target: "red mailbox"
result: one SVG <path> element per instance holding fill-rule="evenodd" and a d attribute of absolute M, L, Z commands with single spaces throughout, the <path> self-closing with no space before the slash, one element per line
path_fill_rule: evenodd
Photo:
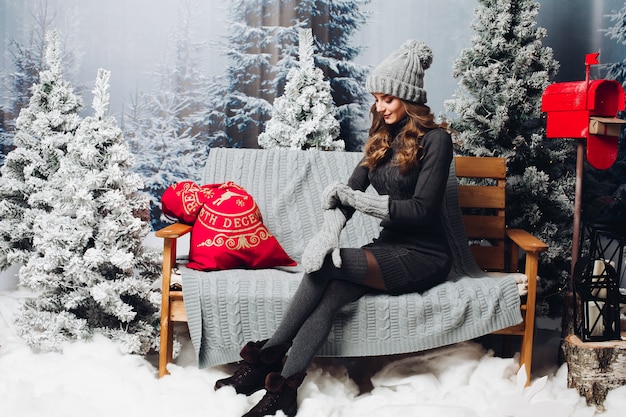
<path fill-rule="evenodd" d="M 552 84 L 545 89 L 542 98 L 542 111 L 547 113 L 546 137 L 551 138 L 566 138 L 587 139 L 587 159 L 592 166 L 599 169 L 608 169 L 617 159 L 618 147 L 618 139 L 621 128 L 626 122 L 616 117 L 618 112 L 625 109 L 625 95 L 624 90 L 618 82 L 613 80 L 588 80 L 589 65 L 598 63 L 596 54 L 587 55 L 587 81 L 569 82 Z"/>

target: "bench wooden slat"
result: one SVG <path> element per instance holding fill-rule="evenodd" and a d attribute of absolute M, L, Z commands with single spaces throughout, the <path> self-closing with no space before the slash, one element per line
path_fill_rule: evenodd
<path fill-rule="evenodd" d="M 184 304 L 183 295 L 182 291 L 170 291 L 170 301 L 171 299 L 170 308 L 170 320 L 176 322 L 187 322 L 187 316 Z"/>
<path fill-rule="evenodd" d="M 504 240 L 505 236 L 505 218 L 501 216 L 464 215 L 463 219 L 467 235 L 469 239 L 493 239 Z"/>
<path fill-rule="evenodd" d="M 456 172 L 457 177 L 468 178 L 483 178 L 506 179 L 506 163 L 505 159 L 496 157 L 479 157 L 455 156 Z"/>
<path fill-rule="evenodd" d="M 463 208 L 470 208 L 505 209 L 505 189 L 504 184 L 501 185 L 485 186 L 459 185 L 459 191 L 458 189 L 460 206 Z"/>
<path fill-rule="evenodd" d="M 525 324 L 524 322 L 520 323 L 520 324 L 503 329 L 493 332 L 493 334 L 508 335 L 523 335 L 525 330 Z"/>
<path fill-rule="evenodd" d="M 472 245 L 470 248 L 473 255 L 478 265 L 483 269 L 489 271 L 502 271 L 505 269 L 504 254 L 504 246 L 486 246 Z"/>

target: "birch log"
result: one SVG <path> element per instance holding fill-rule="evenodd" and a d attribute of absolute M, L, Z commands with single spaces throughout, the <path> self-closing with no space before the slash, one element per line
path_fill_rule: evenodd
<path fill-rule="evenodd" d="M 577 389 L 581 396 L 585 397 L 588 404 L 596 406 L 600 412 L 604 410 L 603 403 L 609 390 L 626 385 L 626 341 L 620 340 L 601 342 L 589 342 L 583 343 L 578 336 L 571 334 L 565 338 L 563 346 L 565 359 L 568 365 L 568 387 Z"/>

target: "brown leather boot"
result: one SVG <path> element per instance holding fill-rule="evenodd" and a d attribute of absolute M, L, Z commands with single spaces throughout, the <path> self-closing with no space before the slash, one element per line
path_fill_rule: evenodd
<path fill-rule="evenodd" d="M 237 393 L 249 395 L 263 388 L 267 374 L 271 372 L 280 372 L 285 354 L 289 349 L 292 343 L 284 343 L 264 349 L 261 348 L 266 344 L 267 340 L 253 342 L 249 342 L 240 350 L 240 355 L 243 360 L 239 362 L 239 367 L 231 377 L 226 378 L 216 381 L 214 389 L 216 390 L 225 386 L 231 386 L 235 389 Z"/>
<path fill-rule="evenodd" d="M 273 372 L 268 374 L 265 380 L 265 388 L 267 392 L 257 405 L 256 405 L 247 413 L 242 417 L 260 417 L 270 415 L 275 415 L 280 409 L 288 417 L 292 417 L 296 415 L 297 411 L 297 391 L 307 373 L 305 372 L 299 372 L 287 378 L 285 378 L 277 372 Z"/>

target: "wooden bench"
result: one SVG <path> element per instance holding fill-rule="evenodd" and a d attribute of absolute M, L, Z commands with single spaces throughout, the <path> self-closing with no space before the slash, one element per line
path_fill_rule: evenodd
<path fill-rule="evenodd" d="M 525 252 L 524 273 L 528 279 L 528 296 L 522 297 L 521 308 L 522 323 L 496 331 L 493 333 L 521 336 L 520 365 L 526 365 L 527 381 L 530 381 L 535 313 L 536 291 L 536 282 L 539 253 L 547 249 L 547 245 L 524 231 L 517 229 L 507 229 L 505 219 L 505 196 L 506 164 L 503 158 L 471 157 L 456 156 L 454 160 L 457 178 L 478 179 L 472 184 L 462 180 L 458 188 L 458 200 L 463 212 L 463 221 L 470 244 L 471 252 L 479 266 L 486 271 L 517 271 L 520 249 Z M 162 298 L 159 369 L 159 378 L 167 374 L 167 364 L 172 362 L 173 330 L 173 323 L 188 321 L 182 291 L 170 289 L 173 268 L 177 265 L 177 239 L 188 234 L 191 230 L 191 226 L 177 223 L 164 228 L 156 232 L 156 236 L 164 239 L 162 275 Z M 218 150 L 226 155 L 220 158 L 231 157 L 238 154 L 236 150 Z M 267 226 L 267 215 L 261 202 L 257 201 L 262 211 Z M 269 152 L 258 150 L 239 150 L 239 152 Z M 223 174 L 216 174 L 209 178 L 213 180 Z M 207 160 L 207 169 L 214 169 Z M 282 236 L 286 242 L 288 236 Z M 273 234 L 272 226 L 268 225 Z"/>

